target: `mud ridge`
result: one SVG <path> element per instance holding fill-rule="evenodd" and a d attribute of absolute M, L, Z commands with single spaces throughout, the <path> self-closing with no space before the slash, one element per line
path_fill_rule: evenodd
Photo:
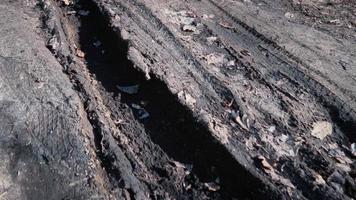
<path fill-rule="evenodd" d="M 235 23 L 239 25 L 254 36 L 256 37 L 256 41 L 260 41 L 259 48 L 266 50 L 280 62 L 285 64 L 283 65 L 287 68 L 282 71 L 288 74 L 301 86 L 306 88 L 316 96 L 319 102 L 321 102 L 328 111 L 334 122 L 339 126 L 349 139 L 352 142 L 356 141 L 356 136 L 354 135 L 352 130 L 356 130 L 356 112 L 353 108 L 348 105 L 346 101 L 342 99 L 329 89 L 324 86 L 320 83 L 309 76 L 302 70 L 300 70 L 294 65 L 301 66 L 310 71 L 311 67 L 285 49 L 266 37 L 255 29 L 229 13 L 222 7 L 213 1 L 211 0 L 206 0 L 211 4 L 233 19 Z M 319 73 L 314 71 L 317 75 L 321 77 L 325 80 L 329 79 L 323 75 Z M 349 95 L 349 91 L 342 90 L 343 93 L 349 97 L 347 98 L 353 99 Z M 327 81 L 333 85 L 335 84 L 329 81 Z"/>

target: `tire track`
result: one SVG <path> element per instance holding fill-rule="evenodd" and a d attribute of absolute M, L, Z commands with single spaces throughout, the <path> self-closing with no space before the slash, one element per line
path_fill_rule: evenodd
<path fill-rule="evenodd" d="M 307 70 L 311 70 L 312 68 L 298 58 L 257 31 L 253 28 L 234 16 L 213 0 L 206 0 L 206 2 L 217 8 L 226 16 L 232 19 L 239 27 L 234 28 L 234 30 L 244 30 L 254 38 L 249 37 L 253 42 L 254 48 L 258 47 L 262 51 L 266 51 L 276 60 L 279 67 L 277 70 L 286 75 L 301 86 L 308 89 L 329 112 L 332 117 L 334 122 L 340 126 L 351 141 L 356 141 L 356 137 L 352 132 L 352 130 L 356 129 L 356 113 L 354 108 L 349 103 L 356 100 L 349 96 L 349 91 L 341 90 L 347 99 L 343 99 L 337 95 L 328 88 L 320 83 L 316 80 L 308 75 Z M 314 73 L 335 87 L 338 87 L 321 73 L 313 72 Z M 264 58 L 265 62 L 269 63 L 268 59 Z M 239 38 L 239 33 L 235 35 Z M 270 68 L 270 70 L 276 70 L 271 68 Z"/>

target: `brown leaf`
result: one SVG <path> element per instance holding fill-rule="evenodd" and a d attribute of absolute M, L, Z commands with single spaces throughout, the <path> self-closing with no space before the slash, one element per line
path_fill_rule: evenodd
<path fill-rule="evenodd" d="M 62 0 L 65 5 L 67 6 L 71 4 L 71 0 Z"/>
<path fill-rule="evenodd" d="M 261 155 L 257 157 L 261 162 L 262 167 L 267 170 L 272 170 L 270 171 L 275 170 L 273 168 L 268 162 L 264 156 Z"/>
<path fill-rule="evenodd" d="M 84 58 L 85 57 L 85 53 L 82 51 L 78 49 L 76 51 L 77 56 L 81 58 Z"/>
<path fill-rule="evenodd" d="M 313 128 L 311 132 L 311 135 L 315 137 L 320 139 L 324 139 L 326 136 L 331 135 L 333 130 L 332 125 L 331 123 L 324 121 L 320 121 L 313 123 Z"/>

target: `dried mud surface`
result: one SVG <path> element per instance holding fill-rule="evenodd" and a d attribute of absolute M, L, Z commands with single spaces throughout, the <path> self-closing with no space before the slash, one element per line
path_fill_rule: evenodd
<path fill-rule="evenodd" d="M 356 134 L 356 74 L 355 5 L 353 1 L 323 1 L 195 0 L 191 1 L 165 0 L 38 0 L 16 1 L 4 0 L 0 4 L 0 100 L 0 199 L 351 199 L 356 198 Z"/>

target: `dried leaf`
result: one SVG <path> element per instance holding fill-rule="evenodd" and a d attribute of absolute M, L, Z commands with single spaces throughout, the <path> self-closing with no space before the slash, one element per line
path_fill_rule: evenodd
<path fill-rule="evenodd" d="M 85 57 L 85 53 L 79 49 L 77 49 L 76 52 L 77 56 L 81 58 L 84 58 Z"/>
<path fill-rule="evenodd" d="M 264 156 L 261 155 L 257 157 L 261 162 L 262 167 L 266 170 L 270 170 L 270 171 L 274 170 L 272 166 L 269 164 Z"/>
<path fill-rule="evenodd" d="M 315 137 L 320 139 L 324 139 L 326 136 L 331 135 L 333 130 L 332 128 L 332 124 L 328 122 L 324 121 L 318 121 L 313 124 L 313 130 L 311 131 L 311 135 Z"/>
<path fill-rule="evenodd" d="M 71 0 L 62 0 L 65 5 L 67 6 L 71 4 Z"/>
<path fill-rule="evenodd" d="M 314 176 L 315 174 L 315 183 L 319 185 L 325 185 L 326 183 L 322 176 L 319 174 L 315 173 Z"/>
<path fill-rule="evenodd" d="M 241 116 L 236 116 L 235 118 L 234 116 L 234 120 L 237 124 L 241 125 L 239 126 L 246 130 L 249 130 L 247 126 L 243 123 L 240 117 Z"/>
<path fill-rule="evenodd" d="M 265 173 L 270 175 L 272 180 L 280 183 L 290 188 L 295 188 L 295 187 L 290 181 L 290 180 L 283 177 L 277 174 L 274 169 L 268 162 L 264 156 L 260 155 L 256 158 L 262 163 L 260 163 Z"/>

